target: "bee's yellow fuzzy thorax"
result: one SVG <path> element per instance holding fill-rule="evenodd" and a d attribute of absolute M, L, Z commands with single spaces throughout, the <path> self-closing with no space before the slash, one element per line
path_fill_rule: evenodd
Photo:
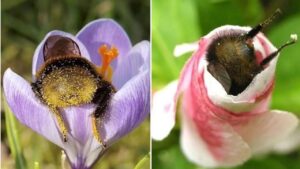
<path fill-rule="evenodd" d="M 42 83 L 42 87 L 41 92 L 44 99 L 49 106 L 60 107 L 64 107 L 78 105 L 87 103 L 91 102 L 93 96 L 97 88 L 97 84 L 96 80 L 91 73 L 87 70 L 81 67 L 76 66 L 74 67 L 69 67 L 58 69 L 53 71 L 48 75 L 45 78 Z"/>

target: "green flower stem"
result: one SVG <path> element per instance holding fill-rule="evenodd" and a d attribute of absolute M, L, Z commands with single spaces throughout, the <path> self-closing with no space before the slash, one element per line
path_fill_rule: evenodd
<path fill-rule="evenodd" d="M 145 169 L 148 168 L 146 169 L 150 168 L 150 152 L 142 158 L 137 164 L 134 169 Z"/>
<path fill-rule="evenodd" d="M 6 102 L 4 101 L 2 102 L 4 103 L 3 105 L 5 113 L 5 116 L 6 120 L 5 120 L 7 131 L 8 140 L 9 146 L 11 150 L 13 156 L 15 160 L 15 165 L 16 169 L 26 169 L 26 162 L 24 157 L 21 151 L 20 142 L 18 136 L 17 129 L 15 123 L 15 118 L 9 108 Z"/>
<path fill-rule="evenodd" d="M 66 167 L 65 168 L 66 155 L 64 151 L 62 149 L 61 154 L 61 169 L 65 169 Z"/>
<path fill-rule="evenodd" d="M 40 166 L 38 162 L 34 162 L 34 169 L 40 169 Z"/>

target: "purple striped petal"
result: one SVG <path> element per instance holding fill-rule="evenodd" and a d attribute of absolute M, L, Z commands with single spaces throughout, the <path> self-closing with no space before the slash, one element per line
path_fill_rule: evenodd
<path fill-rule="evenodd" d="M 33 57 L 32 68 L 33 80 L 35 77 L 35 75 L 38 70 L 43 63 L 44 63 L 43 50 L 44 45 L 47 39 L 51 36 L 59 35 L 65 37 L 67 37 L 73 40 L 78 45 L 82 56 L 89 60 L 91 60 L 88 52 L 84 45 L 74 36 L 72 34 L 61 31 L 56 30 L 48 33 L 41 42 L 36 49 Z"/>
<path fill-rule="evenodd" d="M 114 68 L 115 67 L 116 67 L 118 60 L 122 59 L 125 55 L 126 56 L 129 51 L 132 47 L 130 40 L 127 35 L 125 31 L 123 29 L 118 23 L 113 20 L 109 19 L 98 19 L 88 24 L 83 28 L 79 32 L 76 36 L 77 36 L 79 40 L 81 40 L 88 50 L 90 54 L 92 62 L 96 64 L 96 65 L 100 65 L 101 63 L 101 59 L 98 53 L 98 49 L 101 45 L 105 44 L 110 46 L 114 46 L 119 50 L 119 54 L 118 59 L 117 59 L 112 62 Z"/>
<path fill-rule="evenodd" d="M 127 55 L 121 58 L 119 58 L 119 63 L 114 73 L 112 82 L 117 89 L 119 89 L 130 79 L 141 71 L 148 69 L 150 69 L 150 45 L 148 41 L 142 41 L 134 46 Z"/>
<path fill-rule="evenodd" d="M 111 143 L 115 141 L 123 136 L 127 134 L 136 127 L 146 118 L 150 111 L 150 78 L 149 69 L 139 74 L 134 77 L 123 86 L 114 96 L 112 100 L 110 111 L 104 119 L 104 128 L 100 130 L 103 131 L 105 140 L 109 143 Z"/>
<path fill-rule="evenodd" d="M 58 129 L 51 113 L 47 107 L 41 104 L 41 102 L 37 99 L 30 86 L 29 83 L 10 69 L 7 69 L 4 74 L 3 83 L 4 93 L 8 104 L 14 114 L 20 122 L 29 127 L 49 140 L 54 143 L 63 148 L 63 144 Z"/>
<path fill-rule="evenodd" d="M 88 166 L 92 165 L 102 151 L 103 150 L 98 142 L 94 138 L 92 134 L 91 119 L 91 114 L 95 108 L 93 104 L 74 107 L 69 107 L 62 111 L 62 115 L 69 130 L 68 140 L 65 144 L 62 140 L 61 135 L 58 129 L 54 115 L 50 112 L 48 108 L 40 102 L 33 92 L 28 82 L 8 68 L 4 74 L 3 81 L 4 93 L 8 104 L 14 114 L 21 123 L 32 129 L 52 142 L 64 149 L 71 162 L 74 166 L 83 165 Z"/>
<path fill-rule="evenodd" d="M 92 131 L 91 120 L 91 116 L 95 109 L 95 105 L 91 104 L 87 104 L 87 105 L 69 107 L 64 109 L 63 112 L 61 112 L 63 116 L 66 120 L 65 121 L 69 127 L 69 132 L 76 141 L 83 145 L 86 144 L 87 141 L 89 137 L 93 137 Z"/>
<path fill-rule="evenodd" d="M 78 168 L 90 167 L 95 161 L 103 150 L 103 147 L 99 143 L 94 137 L 92 131 L 92 125 L 91 116 L 95 109 L 95 105 L 91 104 L 85 104 L 87 105 L 69 107 L 64 109 L 62 112 L 65 122 L 69 129 L 68 142 L 64 143 L 64 147 L 65 151 L 68 156 L 73 168 Z"/>

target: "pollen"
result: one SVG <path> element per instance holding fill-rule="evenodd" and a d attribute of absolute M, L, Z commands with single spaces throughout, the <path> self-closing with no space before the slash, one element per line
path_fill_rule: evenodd
<path fill-rule="evenodd" d="M 92 99 L 97 87 L 96 81 L 95 80 L 88 70 L 78 67 L 73 67 L 69 68 L 65 68 L 53 71 L 43 80 L 41 93 L 42 91 L 43 98 L 47 103 L 48 105 L 56 107 L 63 107 L 74 106 L 82 104 L 89 103 Z"/>
<path fill-rule="evenodd" d="M 118 49 L 117 48 L 113 46 L 110 48 L 109 49 L 107 45 L 102 45 L 98 48 L 98 52 L 99 54 L 102 58 L 102 64 L 98 69 L 99 73 L 103 76 L 105 80 L 110 81 L 111 81 L 113 73 L 113 70 L 111 66 L 110 65 L 113 60 L 119 55 Z"/>

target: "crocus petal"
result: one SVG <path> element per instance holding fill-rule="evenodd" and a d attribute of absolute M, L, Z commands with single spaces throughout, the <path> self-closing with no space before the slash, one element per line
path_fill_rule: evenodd
<path fill-rule="evenodd" d="M 120 89 L 127 81 L 140 72 L 147 69 L 149 70 L 150 68 L 150 45 L 148 41 L 142 41 L 134 46 L 129 52 L 129 53 L 121 58 L 120 58 L 118 66 L 115 72 L 114 73 L 112 82 L 114 86 L 118 89 Z"/>
<path fill-rule="evenodd" d="M 93 136 L 87 138 L 86 142 L 83 144 L 79 142 L 72 136 L 68 138 L 68 142 L 64 144 L 64 149 L 70 161 L 73 168 L 76 169 L 80 169 L 86 167 L 86 168 L 90 167 L 104 150 L 97 140 L 95 140 Z"/>
<path fill-rule="evenodd" d="M 8 104 L 14 114 L 20 122 L 29 127 L 52 142 L 56 144 L 61 147 L 63 147 L 62 140 L 55 121 L 49 109 L 45 106 L 38 100 L 33 92 L 29 83 L 10 69 L 7 69 L 4 74 L 3 79 L 3 83 L 4 93 Z"/>
<path fill-rule="evenodd" d="M 68 157 L 73 164 L 79 163 L 78 159 L 82 159 L 81 164 L 83 161 L 85 166 L 91 166 L 102 150 L 102 148 L 92 135 L 91 118 L 90 114 L 94 111 L 95 107 L 92 105 L 88 105 L 77 107 L 70 107 L 61 112 L 63 117 L 64 117 L 66 125 L 69 129 L 70 134 L 68 134 L 68 143 L 63 142 L 54 116 L 45 105 L 40 102 L 33 92 L 31 87 L 28 82 L 11 70 L 9 68 L 4 74 L 3 81 L 4 93 L 9 106 L 14 114 L 20 122 L 29 127 L 52 142 L 61 147 L 65 150 Z M 96 147 L 93 149 L 90 147 Z"/>
<path fill-rule="evenodd" d="M 256 116 L 248 120 L 250 121 L 234 126 L 236 130 L 239 134 L 247 143 L 251 148 L 252 152 L 255 153 L 263 152 L 270 149 L 276 143 L 283 140 L 285 138 L 296 128 L 298 124 L 298 120 L 296 116 L 291 113 L 281 111 L 277 110 L 271 110 L 273 111 L 263 113 Z"/>
<path fill-rule="evenodd" d="M 69 133 L 81 144 L 83 145 L 87 142 L 88 138 L 94 136 L 92 135 L 91 116 L 95 109 L 95 105 L 90 104 L 88 105 L 87 105 L 72 107 L 65 108 L 61 113 L 64 118 L 67 119 L 67 125 L 68 125 L 70 129 Z"/>
<path fill-rule="evenodd" d="M 228 167 L 237 165 L 242 163 L 248 159 L 251 155 L 251 151 L 249 147 L 238 134 L 234 131 L 230 125 L 225 122 L 218 119 L 210 118 L 212 119 L 206 119 L 205 123 L 208 124 L 199 124 L 198 127 L 192 121 L 189 116 L 186 115 L 186 113 L 182 113 L 182 119 L 181 134 L 180 141 L 183 152 L 189 160 L 199 165 L 207 167 L 211 167 L 224 166 Z M 208 145 L 206 141 L 202 138 L 201 134 L 208 136 L 210 135 L 215 137 L 210 138 L 211 142 L 215 143 L 213 150 L 215 154 L 212 153 L 211 145 Z M 203 126 L 202 133 L 199 133 L 199 125 Z M 219 140 L 223 143 L 218 144 Z M 205 128 L 205 126 L 210 126 L 209 128 Z M 207 136 L 205 140 L 209 140 Z M 209 131 L 211 133 L 205 133 Z"/>
<path fill-rule="evenodd" d="M 111 102 L 110 111 L 106 115 L 103 120 L 103 125 L 104 125 L 102 129 L 100 129 L 103 134 L 105 141 L 110 144 L 128 133 L 140 124 L 147 116 L 150 111 L 150 82 L 149 69 L 139 74 L 134 77 L 123 86 L 113 97 Z"/>
<path fill-rule="evenodd" d="M 69 38 L 73 40 L 78 46 L 80 50 L 82 56 L 91 61 L 90 56 L 87 50 L 83 44 L 77 38 L 71 34 L 61 31 L 56 30 L 48 33 L 41 42 L 36 49 L 33 57 L 32 68 L 33 79 L 35 79 L 36 72 L 39 70 L 40 66 L 44 63 L 43 48 L 46 41 L 50 36 L 54 36 L 57 35 Z"/>
<path fill-rule="evenodd" d="M 178 82 L 179 81 L 174 81 L 172 82 L 162 89 L 154 93 L 153 98 L 153 105 L 151 115 L 151 124 L 152 122 L 151 129 L 151 137 L 156 140 L 161 140 L 168 136 L 172 128 L 174 127 L 175 123 L 175 112 L 176 114 L 175 105 L 175 95 L 177 90 Z"/>
<path fill-rule="evenodd" d="M 127 35 L 125 31 L 123 29 L 118 23 L 113 20 L 109 19 L 99 19 L 94 21 L 93 21 L 88 24 L 83 28 L 80 30 L 76 36 L 80 39 L 87 48 L 91 56 L 91 58 L 92 62 L 98 65 L 102 64 L 101 63 L 101 59 L 98 53 L 98 49 L 101 45 L 105 44 L 110 46 L 114 46 L 118 49 L 119 53 L 119 58 L 112 62 L 115 66 L 117 61 L 117 60 L 121 59 L 128 53 L 132 46 L 130 40 Z"/>
<path fill-rule="evenodd" d="M 74 168 L 79 168 L 82 166 L 91 166 L 98 157 L 103 150 L 103 148 L 100 144 L 94 137 L 92 130 L 92 119 L 91 121 L 92 114 L 95 110 L 95 104 L 88 104 L 80 106 L 73 107 L 69 107 L 63 110 L 62 115 L 67 119 L 66 123 L 70 130 L 69 133 L 71 134 L 68 143 L 64 144 L 66 153 L 68 155 L 69 159 L 74 166 L 77 166 Z"/>

